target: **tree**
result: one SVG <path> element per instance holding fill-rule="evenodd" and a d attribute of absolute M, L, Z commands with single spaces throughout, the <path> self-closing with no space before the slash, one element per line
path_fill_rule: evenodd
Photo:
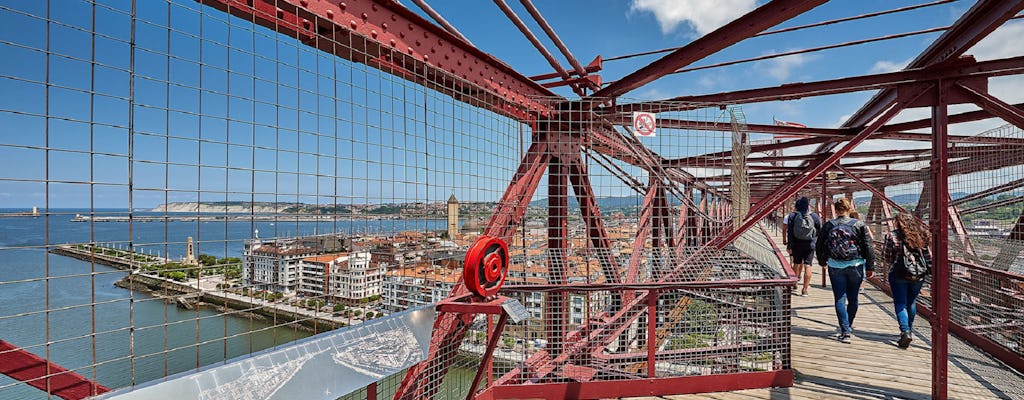
<path fill-rule="evenodd" d="M 208 266 L 216 265 L 217 263 L 217 259 L 215 256 L 204 254 L 200 254 L 197 258 L 201 264 Z"/>
<path fill-rule="evenodd" d="M 171 271 L 166 273 L 166 277 L 173 280 L 178 281 L 183 281 L 187 279 L 187 276 L 185 272 L 179 271 Z"/>
<path fill-rule="evenodd" d="M 335 304 L 333 307 L 333 312 L 337 313 L 342 312 L 345 310 L 345 306 L 341 304 Z"/>

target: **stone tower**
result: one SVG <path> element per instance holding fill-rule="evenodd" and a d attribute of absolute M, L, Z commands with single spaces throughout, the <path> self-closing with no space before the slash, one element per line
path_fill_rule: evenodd
<path fill-rule="evenodd" d="M 459 233 L 459 228 L 458 224 L 459 218 L 459 204 L 453 193 L 447 203 L 447 231 L 449 239 L 454 239 L 458 237 Z"/>
<path fill-rule="evenodd" d="M 198 263 L 195 256 L 194 247 L 194 242 L 192 237 L 187 237 L 187 245 L 186 254 L 185 258 L 184 263 L 188 265 L 195 265 Z"/>

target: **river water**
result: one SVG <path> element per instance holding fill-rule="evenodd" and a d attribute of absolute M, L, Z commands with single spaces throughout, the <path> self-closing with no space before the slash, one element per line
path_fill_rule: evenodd
<path fill-rule="evenodd" d="M 112 388 L 145 382 L 293 341 L 311 335 L 308 331 L 286 326 L 273 327 L 272 321 L 221 313 L 211 309 L 183 310 L 156 297 L 115 287 L 114 283 L 127 273 L 109 267 L 47 253 L 46 245 L 95 241 L 126 247 L 130 238 L 136 248 L 177 259 L 184 255 L 186 238 L 191 235 L 197 242 L 198 252 L 223 257 L 241 257 L 243 239 L 251 238 L 257 228 L 261 238 L 335 232 L 356 233 L 387 233 L 408 230 L 444 229 L 444 220 L 397 220 L 318 222 L 154 222 L 132 223 L 129 237 L 129 223 L 113 222 L 96 223 L 70 222 L 75 214 L 87 214 L 86 210 L 51 210 L 48 217 L 0 217 L 0 339 L 21 346 L 29 346 L 29 350 Z M 0 399 L 26 399 L 47 398 L 44 393 L 0 374 Z M 96 210 L 96 215 L 123 215 L 125 210 Z M 0 213 L 24 211 L 0 209 Z M 164 215 L 140 212 L 135 215 Z"/>

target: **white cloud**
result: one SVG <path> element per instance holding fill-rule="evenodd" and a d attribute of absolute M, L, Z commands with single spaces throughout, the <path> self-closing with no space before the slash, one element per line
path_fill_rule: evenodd
<path fill-rule="evenodd" d="M 893 61 L 885 60 L 877 61 L 872 67 L 869 71 L 869 73 L 874 74 L 883 73 L 894 72 L 902 70 L 909 64 L 912 59 L 908 59 L 903 61 Z"/>
<path fill-rule="evenodd" d="M 667 34 L 673 31 L 681 24 L 686 23 L 691 26 L 701 35 L 706 34 L 747 13 L 756 7 L 756 0 L 632 0 L 631 10 L 645 11 L 653 14 L 659 23 L 663 34 Z"/>
<path fill-rule="evenodd" d="M 842 126 L 846 121 L 852 117 L 852 114 L 845 114 L 841 116 L 832 124 L 833 129 L 834 128 L 838 128 Z"/>
<path fill-rule="evenodd" d="M 1024 22 L 1020 21 L 1013 21 L 1005 24 L 990 34 L 965 53 L 973 55 L 979 60 L 989 60 L 1006 58 L 1020 56 L 1022 48 L 1020 44 L 1020 39 L 1024 34 Z"/>
<path fill-rule="evenodd" d="M 658 100 L 662 100 L 672 97 L 658 88 L 651 88 L 646 90 L 642 91 L 630 96 L 632 98 L 638 100 L 649 101 Z"/>
<path fill-rule="evenodd" d="M 796 69 L 819 57 L 818 55 L 796 54 L 775 58 L 759 62 L 759 68 L 765 72 L 769 76 L 779 81 L 784 81 L 788 80 Z"/>

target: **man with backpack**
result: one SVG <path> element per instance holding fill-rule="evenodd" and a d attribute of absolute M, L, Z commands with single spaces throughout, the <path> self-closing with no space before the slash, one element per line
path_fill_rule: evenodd
<path fill-rule="evenodd" d="M 786 216 L 784 220 L 784 227 L 783 238 L 797 277 L 803 278 L 801 296 L 807 296 L 812 273 L 812 263 L 818 232 L 822 229 L 822 224 L 818 215 L 809 211 L 809 201 L 807 197 L 802 197 L 797 200 L 795 205 L 796 211 Z"/>
<path fill-rule="evenodd" d="M 872 276 L 874 271 L 874 252 L 871 237 L 865 224 L 848 216 L 853 209 L 852 203 L 844 197 L 835 201 L 835 210 L 838 217 L 825 223 L 816 243 L 816 251 L 819 265 L 828 267 L 828 272 L 833 292 L 839 328 L 838 340 L 844 343 L 851 343 L 852 325 L 858 309 L 859 289 L 864 278 Z"/>

